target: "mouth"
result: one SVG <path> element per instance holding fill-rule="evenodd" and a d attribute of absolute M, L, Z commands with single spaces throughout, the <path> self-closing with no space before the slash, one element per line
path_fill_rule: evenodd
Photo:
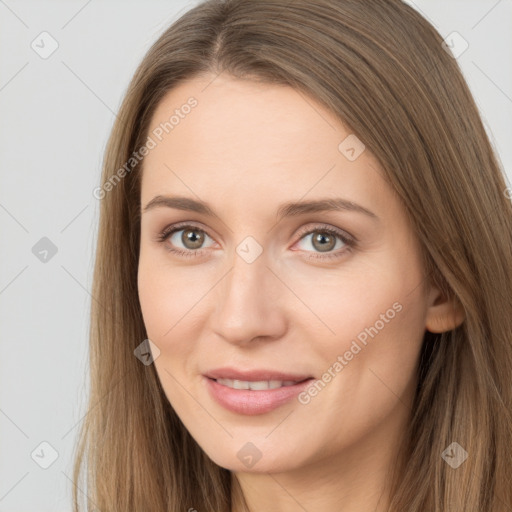
<path fill-rule="evenodd" d="M 232 389 L 243 390 L 261 391 L 263 390 L 278 389 L 284 387 L 293 386 L 309 379 L 307 378 L 299 381 L 289 380 L 272 380 L 250 381 L 222 378 L 224 379 L 212 379 L 219 384 L 228 387 Z"/>
<path fill-rule="evenodd" d="M 289 383 L 294 384 L 313 377 L 311 375 L 304 373 L 305 374 L 288 373 L 272 370 L 263 369 L 241 370 L 231 367 L 212 369 L 204 374 L 205 377 L 215 380 L 219 380 L 247 382 L 280 382 L 285 384 Z"/>
<path fill-rule="evenodd" d="M 211 398 L 225 409 L 238 414 L 247 415 L 254 415 L 268 413 L 289 402 L 306 388 L 314 379 L 313 377 L 297 376 L 265 372 L 252 372 L 252 374 L 258 373 L 259 377 L 255 378 L 229 378 L 225 376 L 228 371 L 218 371 L 203 375 L 205 383 Z M 231 376 L 235 373 L 237 377 L 241 377 L 241 373 L 232 371 Z"/>

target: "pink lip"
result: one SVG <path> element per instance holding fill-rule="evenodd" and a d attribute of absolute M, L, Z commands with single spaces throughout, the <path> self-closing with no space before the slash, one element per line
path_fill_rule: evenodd
<path fill-rule="evenodd" d="M 205 375 L 205 383 L 212 398 L 223 407 L 233 412 L 246 415 L 254 415 L 267 413 L 290 401 L 306 388 L 314 378 L 310 377 L 263 370 L 257 370 L 246 372 L 242 372 L 232 369 L 225 368 L 209 372 Z M 296 384 L 275 389 L 263 390 L 236 390 L 215 382 L 217 378 L 233 379 L 247 381 L 277 380 L 282 381 L 297 381 Z"/>

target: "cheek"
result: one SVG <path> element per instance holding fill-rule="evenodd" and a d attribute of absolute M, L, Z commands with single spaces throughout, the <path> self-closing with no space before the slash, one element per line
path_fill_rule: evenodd
<path fill-rule="evenodd" d="M 317 336 L 315 350 L 318 360 L 323 362 L 317 396 L 303 396 L 303 403 L 309 403 L 311 414 L 320 414 L 327 404 L 331 404 L 331 415 L 351 418 L 349 436 L 357 436 L 371 425 L 376 425 L 390 414 L 400 401 L 407 402 L 413 389 L 417 373 L 417 363 L 425 330 L 425 320 L 426 304 L 421 286 L 422 272 L 417 261 L 401 261 L 398 255 L 393 255 L 385 265 L 373 266 L 367 265 L 364 272 L 353 273 L 354 278 L 344 280 L 344 287 L 339 280 L 322 298 L 322 316 L 336 334 L 329 336 Z"/>
<path fill-rule="evenodd" d="M 322 320 L 322 326 L 318 328 L 319 323 L 315 321 L 316 328 L 310 330 L 316 343 L 310 345 L 319 364 L 318 369 L 324 379 L 337 383 L 330 387 L 338 393 L 355 393 L 366 407 L 381 400 L 384 394 L 391 395 L 384 382 L 399 394 L 406 389 L 416 374 L 416 365 L 425 330 L 426 303 L 421 285 L 423 274 L 419 258 L 414 256 L 415 252 L 402 250 L 374 255 L 365 261 L 359 260 L 357 269 L 352 268 L 340 275 L 315 281 L 318 293 L 309 293 L 309 304 Z M 351 401 L 337 401 L 341 406 L 346 407 L 348 402 L 355 403 Z M 328 375 L 344 375 L 335 379 Z"/>
<path fill-rule="evenodd" d="M 148 338 L 159 347 L 160 355 L 155 361 L 155 367 L 169 400 L 174 403 L 182 400 L 177 382 L 182 382 L 185 376 L 198 374 L 197 362 L 195 356 L 198 350 L 197 340 L 201 339 L 201 333 L 204 328 L 205 320 L 208 316 L 205 312 L 208 302 L 207 292 L 212 288 L 207 272 L 202 272 L 196 267 L 172 266 L 164 260 L 158 260 L 161 255 L 142 250 L 139 262 L 138 275 L 138 291 L 141 310 Z"/>
<path fill-rule="evenodd" d="M 146 330 L 149 338 L 156 342 L 166 327 L 165 323 L 169 329 L 170 325 L 165 321 L 167 308 L 170 303 L 169 297 L 165 287 L 162 282 L 160 273 L 156 267 L 148 264 L 144 258 L 140 259 L 138 271 L 138 288 L 139 300 Z"/>
<path fill-rule="evenodd" d="M 307 278 L 294 284 L 297 295 L 301 293 L 307 298 L 307 303 L 316 318 L 309 316 L 317 334 L 315 344 L 326 353 L 349 350 L 352 340 L 359 340 L 363 345 L 371 339 L 389 336 L 392 344 L 401 343 L 400 331 L 407 337 L 421 330 L 424 326 L 425 303 L 421 295 L 421 271 L 414 261 L 402 262 L 397 258 L 390 257 L 387 263 L 384 258 L 374 258 L 379 261 L 358 264 L 358 268 L 349 268 L 337 274 L 319 276 L 313 281 Z"/>
<path fill-rule="evenodd" d="M 199 277 L 197 268 L 193 276 L 185 267 L 179 268 L 172 268 L 167 264 L 147 255 L 142 250 L 138 271 L 138 292 L 141 309 L 148 336 L 157 339 L 173 339 L 173 333 L 180 329 L 182 322 L 186 323 L 188 328 L 194 325 L 189 320 L 194 317 L 195 308 L 208 288 L 204 280 Z"/>
<path fill-rule="evenodd" d="M 190 359 L 194 347 L 190 340 L 194 338 L 194 323 L 189 321 L 193 311 L 191 302 L 193 293 L 190 286 L 184 286 L 183 278 L 178 270 L 171 271 L 163 265 L 155 264 L 155 258 L 145 257 L 141 254 L 138 272 L 138 291 L 141 310 L 148 338 L 157 346 L 160 352 L 158 357 L 154 361 L 155 369 L 169 403 L 183 414 L 193 405 L 182 390 L 180 384 L 184 381 L 182 372 L 187 372 Z M 186 327 L 186 335 L 183 328 Z"/>
<path fill-rule="evenodd" d="M 318 418 L 318 423 L 339 426 L 325 433 L 325 438 L 330 438 L 336 447 L 348 446 L 364 436 L 370 431 L 390 422 L 407 412 L 416 381 L 418 357 L 424 333 L 424 316 L 423 303 L 420 294 L 400 292 L 400 287 L 382 288 L 373 295 L 372 302 L 355 297 L 334 308 L 330 313 L 324 310 L 325 318 L 329 317 L 336 336 L 316 336 L 310 347 L 309 359 L 316 361 L 318 382 L 299 398 L 304 416 Z M 314 428 L 311 434 L 318 435 Z"/>

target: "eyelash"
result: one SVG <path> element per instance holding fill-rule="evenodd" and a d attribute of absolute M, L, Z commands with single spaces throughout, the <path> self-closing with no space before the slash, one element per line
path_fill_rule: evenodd
<path fill-rule="evenodd" d="M 337 259 L 352 251 L 356 244 L 356 239 L 337 229 L 326 225 L 318 225 L 305 231 L 300 233 L 299 241 L 306 236 L 316 232 L 325 233 L 339 238 L 346 246 L 342 249 L 333 253 L 328 253 L 318 256 L 319 253 L 314 253 L 307 256 L 308 259 L 326 260 Z M 187 223 L 181 223 L 168 226 L 157 235 L 157 241 L 164 244 L 173 234 L 187 228 L 203 233 L 209 236 L 207 232 L 197 226 Z M 204 249 L 198 249 L 194 250 L 190 249 L 187 250 L 172 248 L 166 244 L 165 247 L 169 252 L 176 254 L 181 257 L 196 257 L 201 256 Z"/>

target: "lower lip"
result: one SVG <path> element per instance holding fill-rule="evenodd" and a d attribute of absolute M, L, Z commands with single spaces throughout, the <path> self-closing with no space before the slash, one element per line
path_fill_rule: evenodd
<path fill-rule="evenodd" d="M 269 412 L 290 401 L 299 394 L 312 382 L 312 378 L 290 386 L 285 386 L 276 389 L 262 390 L 238 390 L 219 384 L 215 380 L 205 377 L 208 390 L 215 401 L 225 408 L 233 412 L 246 415 L 255 415 Z"/>

